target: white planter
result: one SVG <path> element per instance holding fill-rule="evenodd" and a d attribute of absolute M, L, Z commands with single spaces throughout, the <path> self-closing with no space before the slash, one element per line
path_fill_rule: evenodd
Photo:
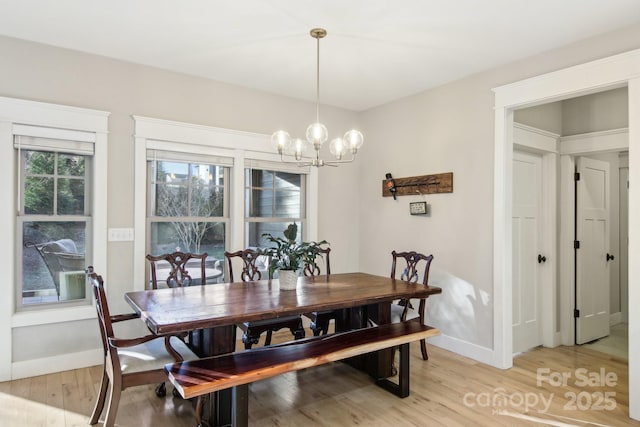
<path fill-rule="evenodd" d="M 278 275 L 280 290 L 295 290 L 297 285 L 298 275 L 298 270 L 279 270 Z"/>

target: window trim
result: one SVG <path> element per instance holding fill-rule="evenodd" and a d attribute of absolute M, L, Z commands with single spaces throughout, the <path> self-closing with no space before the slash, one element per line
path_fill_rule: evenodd
<path fill-rule="evenodd" d="M 146 226 L 147 174 L 146 161 L 148 149 L 165 150 L 187 153 L 197 152 L 209 155 L 233 158 L 233 165 L 230 170 L 229 199 L 229 225 L 226 240 L 227 250 L 243 249 L 245 243 L 244 234 L 245 221 L 244 210 L 244 179 L 245 161 L 272 162 L 276 168 L 278 164 L 284 167 L 284 171 L 291 171 L 290 166 L 281 163 L 279 157 L 271 148 L 270 135 L 165 120 L 139 116 L 132 116 L 135 124 L 134 185 L 134 259 L 139 260 L 134 263 L 134 290 L 143 290 L 145 286 L 145 274 Z M 308 172 L 305 213 L 306 213 L 305 239 L 317 240 L 318 173 L 317 168 L 297 168 L 298 172 Z"/>
<path fill-rule="evenodd" d="M 13 143 L 15 134 L 14 127 L 23 125 L 38 126 L 59 130 L 82 131 L 95 133 L 95 153 L 93 185 L 93 193 L 96 197 L 92 197 L 93 227 L 93 261 L 98 271 L 106 272 L 107 262 L 107 196 L 107 141 L 109 112 L 5 97 L 0 97 L 0 168 L 5 178 L 4 182 L 13 192 L 16 187 L 16 166 Z M 95 317 L 95 309 L 87 305 L 79 306 L 43 306 L 40 310 L 16 312 L 15 297 L 18 288 L 14 255 L 14 245 L 10 244 L 0 248 L 0 268 L 11 281 L 4 298 L 0 299 L 0 341 L 4 343 L 0 351 L 0 381 L 10 380 L 12 375 L 13 330 L 18 327 L 87 319 Z M 17 197 L 10 197 L 0 207 L 0 230 L 4 231 L 3 235 L 15 236 Z"/>

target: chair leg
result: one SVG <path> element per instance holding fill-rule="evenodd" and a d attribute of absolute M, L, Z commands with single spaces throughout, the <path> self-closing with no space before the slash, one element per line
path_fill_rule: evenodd
<path fill-rule="evenodd" d="M 259 335 L 255 336 L 249 331 L 248 331 L 243 334 L 242 341 L 244 344 L 246 350 L 247 348 L 247 350 L 252 348 L 252 345 L 256 344 L 257 345 L 259 341 Z"/>
<path fill-rule="evenodd" d="M 423 360 L 428 360 L 428 356 L 426 344 L 426 339 L 422 339 L 421 341 L 420 339 L 421 351 Z"/>
<path fill-rule="evenodd" d="M 111 383 L 106 416 L 104 422 L 103 427 L 114 427 L 118 408 L 122 390 L 121 389 L 121 381 L 115 380 Z"/>
<path fill-rule="evenodd" d="M 195 410 L 195 416 L 197 424 L 197 427 L 199 427 L 203 426 L 202 420 L 202 416 L 204 407 L 205 400 L 209 397 L 205 395 L 206 396 L 199 396 L 197 399 Z"/>
<path fill-rule="evenodd" d="M 419 318 L 420 324 L 424 325 L 425 323 L 424 318 L 425 320 L 425 313 L 426 299 L 421 299 L 419 307 Z M 428 360 L 428 356 L 426 344 L 426 338 L 420 340 L 421 350 L 423 360 Z"/>
<path fill-rule="evenodd" d="M 162 382 L 155 388 L 155 392 L 156 396 L 161 398 L 166 396 L 166 386 L 164 382 Z"/>
<path fill-rule="evenodd" d="M 104 408 L 107 393 L 109 386 L 109 379 L 106 372 L 103 369 L 103 373 L 100 386 L 99 392 L 97 397 L 96 402 L 92 415 L 90 419 L 90 425 L 94 425 L 98 423 L 101 414 Z"/>
<path fill-rule="evenodd" d="M 265 340 L 265 346 L 269 346 L 271 343 L 273 331 L 272 329 L 269 329 L 267 332 Z"/>
<path fill-rule="evenodd" d="M 322 331 L 322 335 L 326 335 L 328 332 L 329 327 L 331 318 L 330 320 L 328 317 L 323 319 L 321 327 Z"/>
<path fill-rule="evenodd" d="M 314 336 L 319 336 L 323 331 L 322 326 L 317 323 L 320 323 L 316 321 L 312 321 L 310 324 L 310 328 L 312 331 Z"/>
<path fill-rule="evenodd" d="M 295 340 L 302 339 L 305 337 L 305 331 L 301 319 L 299 319 L 297 325 L 294 329 L 294 327 L 290 328 L 290 330 L 293 335 Z"/>

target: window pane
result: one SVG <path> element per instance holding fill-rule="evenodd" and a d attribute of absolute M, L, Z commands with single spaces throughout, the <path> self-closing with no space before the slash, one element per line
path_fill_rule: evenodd
<path fill-rule="evenodd" d="M 22 300 L 24 305 L 79 299 L 84 299 L 87 295 L 86 283 L 84 270 L 88 264 L 85 258 L 85 249 L 87 230 L 87 223 L 83 221 L 65 222 L 28 221 L 23 223 L 22 240 L 24 246 L 22 264 Z"/>
<path fill-rule="evenodd" d="M 248 184 L 253 187 L 260 187 L 273 188 L 274 176 L 274 172 L 270 171 L 262 170 L 251 170 L 251 182 Z"/>
<path fill-rule="evenodd" d="M 53 215 L 54 211 L 53 203 L 54 199 L 54 178 L 32 177 L 27 177 L 25 180 L 24 207 L 25 214 Z"/>
<path fill-rule="evenodd" d="M 284 237 L 283 233 L 291 222 L 251 222 L 247 224 L 247 230 L 248 246 L 253 248 L 258 247 L 266 247 L 274 245 L 262 237 L 263 234 L 268 233 L 275 237 Z M 301 237 L 303 234 L 302 224 L 298 222 L 298 232 L 297 241 L 301 242 Z"/>
<path fill-rule="evenodd" d="M 177 183 L 182 182 L 188 182 L 189 163 L 158 161 L 157 174 L 157 182 Z"/>
<path fill-rule="evenodd" d="M 85 177 L 85 161 L 84 156 L 65 154 L 59 154 L 58 161 L 58 175 L 67 176 L 72 176 Z"/>
<path fill-rule="evenodd" d="M 160 255 L 177 251 L 197 253 L 207 252 L 210 258 L 217 259 L 224 259 L 225 230 L 224 223 L 220 222 L 177 222 L 152 222 L 150 226 L 150 248 L 149 250 L 152 255 Z"/>
<path fill-rule="evenodd" d="M 84 215 L 84 205 L 85 181 L 81 179 L 60 178 L 58 181 L 58 215 Z"/>
<path fill-rule="evenodd" d="M 292 173 L 278 172 L 259 170 L 247 170 L 245 178 L 251 176 L 251 182 L 247 182 L 247 191 L 245 195 L 245 209 L 248 217 L 275 218 L 301 218 L 303 201 L 302 186 L 303 175 Z"/>
<path fill-rule="evenodd" d="M 284 190 L 276 192 L 276 207 L 274 217 L 285 218 L 299 218 L 301 215 L 301 201 L 300 190 Z"/>
<path fill-rule="evenodd" d="M 223 202 L 224 204 L 223 188 L 221 187 L 205 185 L 204 182 L 195 180 L 192 190 L 190 205 L 191 210 L 190 215 L 202 217 L 223 216 Z"/>
<path fill-rule="evenodd" d="M 251 189 L 253 190 L 248 190 L 250 193 L 249 216 L 254 217 L 274 217 L 273 208 L 273 190 Z"/>
<path fill-rule="evenodd" d="M 31 175 L 40 174 L 53 175 L 54 171 L 55 157 L 55 153 L 51 152 L 42 152 L 29 150 L 24 152 L 26 173 Z"/>
<path fill-rule="evenodd" d="M 301 185 L 301 181 L 302 177 L 301 174 L 296 174 L 281 172 L 277 172 L 276 176 L 275 185 L 275 189 L 300 189 Z"/>
<path fill-rule="evenodd" d="M 178 217 L 187 215 L 188 201 L 188 190 L 186 186 L 171 184 L 163 184 L 159 183 L 156 187 L 156 207 L 155 212 L 157 216 L 168 217 Z"/>
<path fill-rule="evenodd" d="M 157 161 L 155 193 L 155 204 L 152 208 L 155 215 L 163 217 L 183 217 L 187 216 L 200 217 L 224 216 L 224 180 L 225 168 L 220 166 L 177 162 Z"/>

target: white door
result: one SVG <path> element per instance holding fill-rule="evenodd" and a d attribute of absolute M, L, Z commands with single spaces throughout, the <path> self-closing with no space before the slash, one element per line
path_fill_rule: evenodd
<path fill-rule="evenodd" d="M 609 163 L 581 157 L 576 159 L 577 171 L 580 177 L 576 182 L 576 239 L 579 243 L 576 253 L 576 343 L 581 344 L 609 335 L 609 272 L 608 267 L 609 245 L 609 209 L 610 205 L 609 182 Z"/>
<path fill-rule="evenodd" d="M 543 256 L 540 252 L 541 242 L 541 198 L 542 180 L 541 169 L 542 161 L 541 156 L 533 154 L 515 151 L 513 161 L 513 216 L 512 220 L 513 252 L 513 291 L 512 295 L 513 301 L 513 353 L 519 353 L 542 344 L 540 315 L 541 311 L 540 284 L 540 269 L 544 267 Z"/>

